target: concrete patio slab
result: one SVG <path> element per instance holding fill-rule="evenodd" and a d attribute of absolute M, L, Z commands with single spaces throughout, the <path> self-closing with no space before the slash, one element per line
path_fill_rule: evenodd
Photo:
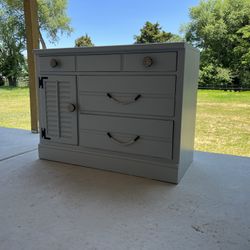
<path fill-rule="evenodd" d="M 38 142 L 38 138 L 39 138 L 38 134 L 32 134 L 30 131 L 26 130 L 19 129 L 7 128 L 0 127 L 0 161 L 14 156 L 17 155 L 37 149 Z"/>
<path fill-rule="evenodd" d="M 76 250 L 83 249 L 120 250 L 129 249 L 166 250 L 205 249 L 250 250 L 250 201 L 249 197 L 250 183 L 250 158 L 195 152 L 195 161 L 178 186 L 152 180 L 49 161 L 38 160 L 37 151 L 33 151 L 0 162 L 0 250 Z"/>

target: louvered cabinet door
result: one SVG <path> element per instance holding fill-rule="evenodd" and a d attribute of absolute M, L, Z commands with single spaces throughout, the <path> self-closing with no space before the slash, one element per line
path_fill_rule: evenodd
<path fill-rule="evenodd" d="M 76 80 L 74 76 L 48 76 L 40 78 L 39 83 L 41 115 L 40 114 L 41 120 L 41 138 L 48 141 L 55 142 L 76 145 L 78 140 L 77 137 L 77 120 L 76 87 Z"/>

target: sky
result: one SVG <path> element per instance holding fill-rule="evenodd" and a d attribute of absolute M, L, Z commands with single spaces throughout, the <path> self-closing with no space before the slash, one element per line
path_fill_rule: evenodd
<path fill-rule="evenodd" d="M 67 14 L 71 19 L 71 25 L 74 30 L 70 36 L 65 35 L 61 36 L 59 42 L 56 44 L 51 44 L 44 33 L 44 37 L 48 48 L 55 48 L 74 47 L 74 43 L 75 39 L 87 33 L 91 37 L 92 41 L 96 46 L 105 45 L 111 45 L 130 44 L 134 42 L 133 37 L 138 34 L 146 21 L 154 22 L 159 22 L 159 23 L 165 31 L 179 34 L 180 26 L 188 22 L 189 20 L 189 8 L 198 5 L 199 0 L 117 0 L 107 0 L 103 1 L 99 0 L 68 0 Z"/>

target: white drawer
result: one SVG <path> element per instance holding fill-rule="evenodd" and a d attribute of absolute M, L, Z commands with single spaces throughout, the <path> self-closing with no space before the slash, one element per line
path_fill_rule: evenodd
<path fill-rule="evenodd" d="M 124 64 L 123 69 L 125 71 L 146 71 L 144 72 L 151 71 L 160 71 L 173 72 L 177 70 L 177 52 L 167 52 L 163 53 L 150 53 L 132 54 L 128 54 L 124 55 L 123 64 Z"/>
<path fill-rule="evenodd" d="M 105 150 L 149 156 L 172 159 L 172 145 L 173 121 L 166 121 L 139 119 L 90 115 L 79 115 L 79 146 L 94 148 Z"/>
<path fill-rule="evenodd" d="M 73 56 L 47 56 L 45 57 L 39 57 L 39 62 L 40 70 L 41 72 L 45 71 L 52 72 L 71 71 L 75 71 L 75 57 Z"/>
<path fill-rule="evenodd" d="M 120 71 L 121 67 L 121 56 L 119 55 L 81 55 L 83 56 L 78 56 L 76 57 L 77 63 L 77 71 Z"/>
<path fill-rule="evenodd" d="M 148 116 L 174 116 L 174 110 L 175 86 L 176 76 L 78 76 L 78 98 L 80 113 L 98 112 L 124 114 L 128 114 Z"/>

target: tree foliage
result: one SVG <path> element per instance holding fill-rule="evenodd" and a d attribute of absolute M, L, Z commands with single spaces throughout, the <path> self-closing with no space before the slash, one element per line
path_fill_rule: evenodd
<path fill-rule="evenodd" d="M 202 0 L 199 5 L 190 9 L 191 22 L 188 24 L 186 32 L 186 40 L 190 42 L 201 50 L 201 82 L 220 84 L 228 78 L 227 82 L 239 86 L 243 86 L 250 83 L 249 73 L 250 67 L 250 0 L 208 0 L 206 1 Z M 221 83 L 219 79 L 214 80 L 214 74 L 218 75 L 220 71 L 219 69 L 223 69 L 225 78 Z M 211 72 L 211 78 L 203 78 L 209 72 Z M 209 70 L 207 69 L 218 68 L 218 70 Z"/>
<path fill-rule="evenodd" d="M 26 47 L 26 42 L 25 25 L 23 5 L 23 0 L 0 0 L 0 57 L 0 72 L 4 77 L 8 78 L 10 84 L 15 85 L 17 77 L 20 75 L 25 67 L 24 58 L 22 54 Z M 64 33 L 68 34 L 73 31 L 70 25 L 70 20 L 66 13 L 67 0 L 38 0 L 38 17 L 40 36 L 40 40 L 44 48 L 45 44 L 42 35 L 43 31 L 51 42 L 57 42 L 59 38 L 58 35 Z"/>
<path fill-rule="evenodd" d="M 75 47 L 91 47 L 95 45 L 93 44 L 90 36 L 87 35 L 89 34 L 85 34 L 85 35 L 80 37 L 75 40 Z"/>
<path fill-rule="evenodd" d="M 134 36 L 135 42 L 136 43 L 161 43 L 169 41 L 179 41 L 183 40 L 181 37 L 175 34 L 173 34 L 170 32 L 168 32 L 164 31 L 158 22 L 156 23 L 155 24 L 148 21 L 144 24 L 144 25 L 140 30 L 140 34 Z"/>
<path fill-rule="evenodd" d="M 8 79 L 10 86 L 16 86 L 17 82 L 17 78 L 21 75 L 25 61 L 22 52 L 25 48 L 25 43 L 23 34 L 24 32 L 24 27 L 16 15 L 12 15 L 13 11 L 9 8 L 7 11 L 2 9 L 0 12 L 0 74 Z"/>
<path fill-rule="evenodd" d="M 59 38 L 57 34 L 62 34 L 66 33 L 68 35 L 73 31 L 72 27 L 70 25 L 70 19 L 67 15 L 66 11 L 67 7 L 67 0 L 38 0 L 38 9 L 39 29 L 42 31 L 46 32 L 47 35 L 50 40 L 50 42 L 57 42 Z"/>
<path fill-rule="evenodd" d="M 63 34 L 65 33 L 69 35 L 73 30 L 70 24 L 70 19 L 67 15 L 66 11 L 67 7 L 67 0 L 37 0 L 38 8 L 38 16 L 39 28 L 40 32 L 45 32 L 49 40 L 53 43 L 57 42 L 59 38 L 57 34 Z M 0 4 L 2 8 L 7 9 L 13 9 L 13 14 L 17 16 L 21 20 L 24 26 L 24 17 L 23 4 L 23 0 L 0 0 Z"/>

